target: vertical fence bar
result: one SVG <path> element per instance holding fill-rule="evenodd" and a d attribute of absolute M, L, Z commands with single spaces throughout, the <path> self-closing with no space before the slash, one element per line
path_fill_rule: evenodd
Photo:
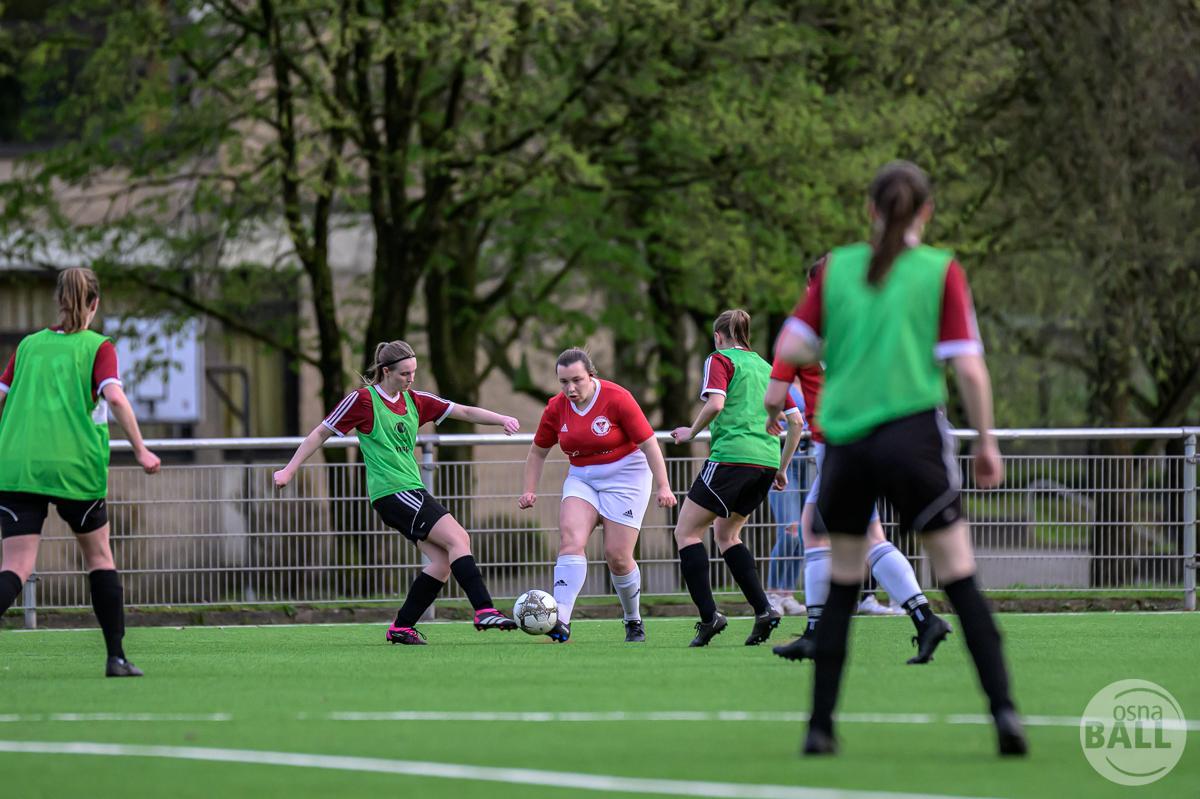
<path fill-rule="evenodd" d="M 1183 541 L 1184 568 L 1183 573 L 1185 610 L 1196 611 L 1196 580 L 1197 568 L 1200 564 L 1197 560 L 1197 454 L 1196 449 L 1197 437 L 1194 433 L 1186 436 L 1184 450 L 1183 477 L 1184 498 L 1183 509 L 1184 536 Z"/>
<path fill-rule="evenodd" d="M 25 629 L 32 630 L 37 628 L 37 593 L 36 584 L 38 579 L 36 574 L 32 574 L 23 586 L 23 599 L 24 625 Z"/>

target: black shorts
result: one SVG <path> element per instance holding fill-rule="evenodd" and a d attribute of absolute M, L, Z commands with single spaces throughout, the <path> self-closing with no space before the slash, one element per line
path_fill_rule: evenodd
<path fill-rule="evenodd" d="M 415 489 L 396 493 L 378 498 L 371 503 L 386 524 L 395 529 L 411 541 L 416 542 L 425 540 L 434 526 L 441 518 L 449 513 L 432 495 L 423 489 Z"/>
<path fill-rule="evenodd" d="M 821 471 L 817 509 L 826 529 L 833 532 L 865 535 L 877 498 L 884 497 L 897 512 L 901 529 L 922 532 L 944 529 L 961 518 L 961 477 L 955 454 L 955 443 L 941 410 L 930 410 L 885 423 L 860 440 L 844 445 L 827 444 Z"/>
<path fill-rule="evenodd" d="M 53 503 L 59 515 L 76 535 L 93 532 L 108 523 L 106 500 L 102 499 L 76 500 L 25 492 L 6 492 L 0 492 L 0 538 L 40 534 L 49 511 L 49 504 Z"/>
<path fill-rule="evenodd" d="M 692 485 L 687 496 L 692 502 L 724 519 L 733 514 L 749 517 L 765 500 L 772 486 L 777 470 L 763 467 L 706 461 L 701 472 Z"/>

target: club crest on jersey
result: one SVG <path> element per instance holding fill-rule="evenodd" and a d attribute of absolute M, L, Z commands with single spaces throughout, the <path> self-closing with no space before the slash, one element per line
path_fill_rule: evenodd
<path fill-rule="evenodd" d="M 411 454 L 413 450 L 412 444 L 407 441 L 407 434 L 403 422 L 397 422 L 395 426 L 396 431 L 400 436 L 400 444 L 396 447 L 396 451 L 403 454 Z"/>
<path fill-rule="evenodd" d="M 595 418 L 591 425 L 592 432 L 597 436 L 605 436 L 611 431 L 611 424 L 607 417 L 600 415 Z"/>

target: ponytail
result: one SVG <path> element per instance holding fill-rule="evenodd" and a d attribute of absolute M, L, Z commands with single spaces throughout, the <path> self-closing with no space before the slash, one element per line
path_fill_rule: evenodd
<path fill-rule="evenodd" d="M 719 333 L 742 348 L 750 349 L 750 315 L 743 309 L 731 309 L 722 312 L 714 322 L 713 333 Z"/>
<path fill-rule="evenodd" d="M 931 198 L 931 186 L 927 175 L 913 163 L 906 161 L 893 161 L 883 167 L 876 175 L 870 187 L 869 196 L 883 224 L 882 231 L 873 243 L 873 249 L 867 276 L 868 283 L 873 286 L 879 285 L 887 275 L 894 261 L 906 247 L 905 235 L 919 211 Z"/>
<path fill-rule="evenodd" d="M 88 321 L 88 315 L 99 298 L 99 283 L 95 274 L 91 269 L 78 267 L 61 270 L 58 275 L 55 295 L 59 308 L 61 325 L 65 333 L 76 333 L 86 328 Z"/>
<path fill-rule="evenodd" d="M 389 368 L 399 361 L 415 357 L 415 352 L 409 344 L 401 340 L 396 340 L 389 342 L 381 342 L 376 347 L 372 364 L 362 377 L 365 384 L 370 385 L 377 385 L 382 378 L 384 368 Z"/>

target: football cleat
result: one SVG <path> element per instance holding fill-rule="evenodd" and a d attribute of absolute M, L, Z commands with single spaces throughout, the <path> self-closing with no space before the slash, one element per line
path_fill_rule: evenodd
<path fill-rule="evenodd" d="M 427 645 L 424 634 L 412 627 L 401 627 L 394 624 L 389 627 L 385 640 L 393 644 L 412 645 Z"/>
<path fill-rule="evenodd" d="M 837 750 L 836 740 L 832 735 L 821 730 L 810 727 L 807 732 L 803 747 L 803 755 L 829 755 L 836 754 Z"/>
<path fill-rule="evenodd" d="M 1023 726 L 1015 710 L 1010 708 L 1000 711 L 995 717 L 999 755 L 1004 756 L 1025 756 L 1028 752 L 1028 745 Z"/>
<path fill-rule="evenodd" d="M 702 621 L 695 624 L 696 635 L 689 644 L 689 647 L 702 647 L 707 645 L 714 637 L 722 632 L 727 626 L 728 622 L 726 617 L 719 612 L 715 612 L 712 621 L 707 623 Z"/>
<path fill-rule="evenodd" d="M 801 661 L 807 659 L 815 659 L 815 637 L 806 633 L 790 642 L 773 647 L 772 651 L 776 655 L 792 661 Z"/>
<path fill-rule="evenodd" d="M 637 619 L 635 620 L 627 620 L 624 622 L 625 628 L 625 642 L 645 642 L 646 636 L 642 620 Z"/>
<path fill-rule="evenodd" d="M 485 608 L 475 612 L 474 619 L 474 625 L 477 630 L 498 629 L 506 631 L 517 630 L 518 626 L 515 621 L 505 616 L 499 611 L 493 608 Z"/>
<path fill-rule="evenodd" d="M 859 604 L 857 610 L 858 614 L 881 616 L 886 616 L 905 615 L 906 611 L 901 607 L 891 604 L 885 605 L 879 602 L 877 598 L 874 594 L 868 594 Z"/>
<path fill-rule="evenodd" d="M 568 641 L 570 637 L 570 625 L 561 621 L 557 621 L 554 626 L 546 635 L 552 639 L 555 643 L 564 643 Z"/>
<path fill-rule="evenodd" d="M 106 661 L 105 677 L 140 677 L 145 674 L 137 667 L 123 657 L 109 657 Z"/>
<path fill-rule="evenodd" d="M 952 632 L 951 626 L 943 619 L 935 615 L 924 625 L 917 635 L 912 637 L 912 643 L 918 647 L 918 654 L 907 660 L 907 664 L 924 664 L 932 661 L 934 652 L 942 641 Z"/>
<path fill-rule="evenodd" d="M 767 641 L 772 632 L 780 623 L 781 615 L 769 607 L 766 613 L 756 616 L 752 631 L 745 641 L 745 646 L 754 646 Z"/>

